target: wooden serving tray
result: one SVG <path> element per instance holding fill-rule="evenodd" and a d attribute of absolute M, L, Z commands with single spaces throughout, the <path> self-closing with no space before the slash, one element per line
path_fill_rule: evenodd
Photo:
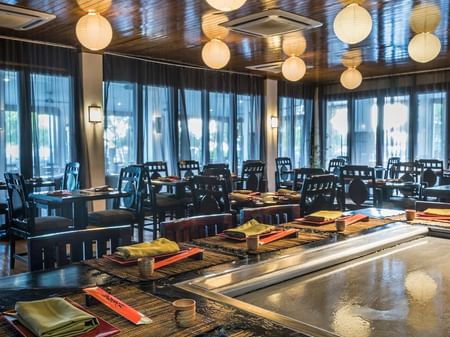
<path fill-rule="evenodd" d="M 119 333 L 120 331 L 118 328 L 97 316 L 99 324 L 96 328 L 86 333 L 80 334 L 75 337 L 105 337 L 114 335 Z M 23 337 L 35 337 L 37 336 L 33 333 L 26 327 L 20 323 L 18 319 L 12 316 L 15 312 L 15 310 L 12 310 L 7 313 L 11 313 L 11 315 L 3 315 L 4 319 Z M 96 316 L 85 308 L 77 303 L 67 298 L 64 299 L 74 306 L 83 311 L 91 315 Z"/>
<path fill-rule="evenodd" d="M 222 232 L 222 233 L 217 234 L 217 236 L 227 239 L 243 242 L 246 241 L 246 237 L 242 238 L 235 237 L 231 236 L 229 236 L 226 234 Z M 269 232 L 271 233 L 265 233 L 258 236 L 261 238 L 272 235 L 281 231 L 283 231 L 282 229 L 280 230 L 276 230 Z"/>
<path fill-rule="evenodd" d="M 109 260 L 120 265 L 127 266 L 137 265 L 138 261 L 138 259 L 126 259 L 116 255 L 112 254 L 113 255 L 103 255 L 104 258 Z M 156 261 L 170 257 L 174 256 L 181 253 L 191 249 L 192 248 L 182 248 L 179 252 L 166 254 L 162 254 L 154 256 L 153 257 Z"/>
<path fill-rule="evenodd" d="M 423 212 L 416 212 L 416 217 L 419 218 L 431 220 L 450 220 L 450 216 L 436 215 L 427 214 Z"/>
<path fill-rule="evenodd" d="M 305 220 L 305 218 L 297 218 L 296 220 L 295 218 L 293 222 L 295 222 L 308 225 L 315 226 L 320 226 L 328 224 L 335 222 L 335 220 L 329 220 L 321 222 L 318 222 Z"/>

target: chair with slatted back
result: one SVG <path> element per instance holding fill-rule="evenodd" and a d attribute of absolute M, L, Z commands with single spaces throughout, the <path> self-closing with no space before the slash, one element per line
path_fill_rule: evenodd
<path fill-rule="evenodd" d="M 264 175 L 265 163 L 261 161 L 257 160 L 248 160 L 243 162 L 242 172 L 238 186 L 239 189 L 245 189 L 254 191 L 259 192 L 264 192 L 265 187 L 264 184 Z"/>
<path fill-rule="evenodd" d="M 195 176 L 200 174 L 200 166 L 198 161 L 192 160 L 179 160 L 177 166 L 178 164 L 178 173 L 181 178 L 191 178 Z"/>
<path fill-rule="evenodd" d="M 59 267 L 84 260 L 95 258 L 99 258 L 106 254 L 112 254 L 117 247 L 130 244 L 131 240 L 132 232 L 130 224 L 123 226 L 119 226 L 78 230 L 30 237 L 27 241 L 27 246 L 30 257 L 28 261 L 28 271 L 33 271 L 50 269 Z"/>
<path fill-rule="evenodd" d="M 336 159 L 340 159 L 344 160 L 345 164 L 346 165 L 350 165 L 350 158 L 347 156 L 337 156 Z"/>
<path fill-rule="evenodd" d="M 384 173 L 384 179 L 391 179 L 395 177 L 395 164 L 396 166 L 399 162 L 400 164 L 400 157 L 390 157 L 388 160 L 385 172 Z"/>
<path fill-rule="evenodd" d="M 439 202 L 421 201 L 416 201 L 415 204 L 415 209 L 418 211 L 423 211 L 429 208 L 444 209 L 450 209 L 450 203 Z"/>
<path fill-rule="evenodd" d="M 229 169 L 229 165 L 226 163 L 208 163 L 203 166 L 202 176 L 203 174 L 203 172 L 208 169 Z"/>
<path fill-rule="evenodd" d="M 234 227 L 233 216 L 232 214 L 215 214 L 211 215 L 207 215 L 197 216 L 165 222 L 161 224 L 161 236 L 173 241 L 180 242 L 187 242 L 192 240 L 216 235 L 223 232 L 225 230 Z"/>
<path fill-rule="evenodd" d="M 421 159 L 417 161 L 423 166 L 424 172 L 423 170 L 422 182 L 427 185 L 424 187 L 431 187 L 435 186 L 439 182 L 440 185 L 442 180 L 444 169 L 444 165 L 442 160 L 432 159 Z"/>
<path fill-rule="evenodd" d="M 307 178 L 314 175 L 320 175 L 325 174 L 325 170 L 321 168 L 300 168 L 298 169 L 294 169 L 293 178 L 293 183 L 292 190 L 299 191 L 301 190 L 303 183 L 306 179 Z"/>
<path fill-rule="evenodd" d="M 205 176 L 215 177 L 224 180 L 226 184 L 227 190 L 228 193 L 232 192 L 233 188 L 232 187 L 232 182 L 231 173 L 229 169 L 227 168 L 213 167 L 209 167 L 211 168 L 205 168 L 203 171 L 202 175 Z"/>
<path fill-rule="evenodd" d="M 287 189 L 292 189 L 293 185 L 293 180 L 292 176 L 293 170 L 291 159 L 288 157 L 279 157 L 275 159 L 276 168 L 275 177 L 275 181 L 276 189 L 284 188 Z"/>
<path fill-rule="evenodd" d="M 162 177 L 166 177 L 168 176 L 168 172 L 167 163 L 163 161 L 154 161 L 150 162 L 146 162 L 143 164 L 144 168 L 147 172 L 147 173 L 151 180 L 157 179 Z M 162 186 L 154 186 L 155 191 L 156 193 L 160 193 L 162 189 Z M 173 191 L 168 190 L 167 193 L 171 193 Z"/>
<path fill-rule="evenodd" d="M 300 215 L 303 216 L 319 210 L 331 210 L 336 208 L 334 203 L 336 194 L 336 187 L 337 177 L 332 174 L 326 174 L 322 175 L 318 175 L 312 176 L 306 179 L 302 187 L 300 202 Z"/>
<path fill-rule="evenodd" d="M 381 191 L 376 188 L 375 179 L 375 173 L 374 168 L 363 165 L 347 165 L 341 168 L 340 179 L 340 202 L 343 209 L 359 209 L 365 207 L 376 207 L 381 199 Z"/>
<path fill-rule="evenodd" d="M 216 177 L 202 176 L 196 176 L 190 180 L 190 188 L 192 192 L 193 202 L 193 215 L 205 215 L 223 213 L 230 213 L 230 205 L 226 183 L 224 180 Z"/>
<path fill-rule="evenodd" d="M 338 177 L 340 176 L 340 168 L 346 165 L 346 163 L 345 159 L 341 158 L 334 158 L 329 161 L 328 168 L 328 172 Z"/>
<path fill-rule="evenodd" d="M 244 208 L 240 210 L 240 223 L 242 224 L 252 219 L 256 219 L 258 221 L 262 223 L 276 225 L 287 223 L 295 219 L 300 217 L 300 206 L 297 204 L 291 204 L 287 205 L 278 205 L 262 207 L 252 208 Z"/>
<path fill-rule="evenodd" d="M 72 220 L 64 217 L 57 216 L 35 217 L 36 211 L 34 202 L 27 198 L 27 192 L 24 179 L 22 175 L 17 173 L 5 173 L 5 180 L 8 191 L 8 214 L 9 222 L 8 233 L 10 241 L 10 269 L 14 268 L 16 259 L 26 262 L 27 258 L 21 255 L 16 255 L 15 250 L 15 243 L 17 238 L 27 239 L 32 236 L 61 232 L 73 229 Z"/>
<path fill-rule="evenodd" d="M 422 192 L 422 182 L 421 180 L 423 176 L 423 165 L 417 161 L 412 162 L 401 162 L 394 165 L 395 178 L 401 180 L 404 185 L 397 189 L 406 197 L 416 197 L 421 198 Z"/>
<path fill-rule="evenodd" d="M 133 225 L 137 224 L 139 231 L 139 241 L 143 241 L 143 225 L 144 217 L 142 204 L 145 195 L 144 172 L 144 167 L 141 165 L 131 165 L 121 169 L 119 177 L 118 190 L 122 192 L 126 192 L 128 196 L 114 199 L 113 208 L 105 210 L 92 212 L 88 213 L 88 223 L 93 226 L 104 227 L 127 225 Z"/>

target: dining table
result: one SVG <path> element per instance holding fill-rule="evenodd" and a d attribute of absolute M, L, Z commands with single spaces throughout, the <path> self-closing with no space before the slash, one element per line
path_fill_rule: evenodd
<path fill-rule="evenodd" d="M 188 186 L 189 182 L 187 179 L 183 179 L 178 177 L 159 177 L 161 178 L 151 179 L 151 184 L 159 189 L 163 187 L 167 187 L 170 189 L 168 190 L 174 189 L 175 191 L 175 196 L 177 199 L 181 199 L 185 198 L 186 194 L 186 186 Z"/>
<path fill-rule="evenodd" d="M 130 195 L 128 192 L 111 189 L 98 191 L 94 188 L 86 189 L 70 191 L 37 192 L 29 194 L 29 198 L 37 204 L 41 204 L 46 205 L 50 204 L 58 206 L 66 211 L 69 210 L 71 218 L 73 219 L 73 224 L 75 229 L 83 229 L 87 227 L 88 223 L 88 203 L 92 201 L 113 199 L 126 197 Z"/>
<path fill-rule="evenodd" d="M 436 186 L 425 188 L 423 194 L 426 201 L 428 197 L 434 197 L 439 199 L 440 201 L 445 202 L 449 202 L 450 200 L 450 185 L 442 185 L 440 186 Z"/>

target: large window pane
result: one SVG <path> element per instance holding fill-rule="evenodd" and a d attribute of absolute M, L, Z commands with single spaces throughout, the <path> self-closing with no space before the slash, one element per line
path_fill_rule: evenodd
<path fill-rule="evenodd" d="M 356 164 L 374 166 L 376 165 L 376 139 L 378 114 L 377 99 L 375 98 L 367 98 L 365 99 L 356 99 L 355 103 L 353 139 L 352 156 L 352 162 Z"/>
<path fill-rule="evenodd" d="M 72 135 L 72 124 L 73 108 L 71 90 L 71 77 L 36 74 L 31 74 L 32 134 L 33 176 L 51 177 L 63 174 L 66 162 L 71 161 Z"/>
<path fill-rule="evenodd" d="M 236 144 L 237 150 L 237 168 L 238 172 L 241 172 L 243 160 L 259 159 L 260 122 L 259 107 L 260 96 L 242 95 L 237 95 L 237 135 L 236 133 L 237 140 Z"/>
<path fill-rule="evenodd" d="M 383 147 L 383 162 L 386 166 L 389 157 L 400 157 L 402 161 L 408 160 L 409 154 L 409 148 L 408 144 L 409 134 L 409 95 L 404 95 L 402 96 L 398 96 L 386 97 L 385 100 L 383 118 L 383 130 L 384 136 Z"/>
<path fill-rule="evenodd" d="M 446 102 L 447 98 L 445 92 L 435 92 L 431 93 L 418 94 L 418 110 L 417 129 L 416 152 L 415 159 L 439 159 L 446 160 L 445 147 L 446 136 L 445 132 L 446 126 Z"/>
<path fill-rule="evenodd" d="M 5 172 L 20 172 L 20 153 L 19 142 L 20 136 L 19 113 L 19 86 L 18 81 L 19 77 L 17 72 L 0 70 L 0 178 L 2 181 Z"/>
<path fill-rule="evenodd" d="M 179 134 L 182 135 L 187 131 L 189 149 L 191 160 L 196 160 L 203 164 L 202 150 L 203 146 L 202 141 L 202 130 L 203 126 L 202 121 L 202 94 L 200 90 L 192 90 L 186 89 L 179 91 L 180 95 L 179 104 L 180 104 L 179 111 L 184 111 L 186 122 L 182 121 L 179 125 Z M 179 139 L 180 143 L 179 145 L 180 151 L 180 159 L 188 159 L 183 150 L 186 144 L 182 143 L 185 141 L 185 137 L 181 136 Z M 183 129 L 186 124 L 187 130 Z"/>
<path fill-rule="evenodd" d="M 338 101 L 327 101 L 327 116 L 326 120 L 327 125 L 326 130 L 326 157 L 325 155 L 326 162 L 338 156 L 347 156 L 348 154 L 347 144 L 348 122 L 348 111 L 347 100 L 342 100 Z"/>
<path fill-rule="evenodd" d="M 281 97 L 279 101 L 278 118 L 279 122 L 278 135 L 278 157 L 292 157 L 293 153 L 292 154 L 294 138 L 292 133 L 293 117 L 291 110 L 291 106 L 290 102 L 293 100 L 286 97 Z"/>
<path fill-rule="evenodd" d="M 121 168 L 128 165 L 136 162 L 137 151 L 136 142 L 137 137 L 136 96 L 136 85 L 128 82 L 109 82 L 105 88 L 106 105 L 105 134 L 105 169 L 107 175 L 119 174 Z"/>
<path fill-rule="evenodd" d="M 230 163 L 230 149 L 231 117 L 232 116 L 231 109 L 231 95 L 226 93 L 221 93 L 211 92 L 209 95 L 209 159 L 210 162 Z"/>

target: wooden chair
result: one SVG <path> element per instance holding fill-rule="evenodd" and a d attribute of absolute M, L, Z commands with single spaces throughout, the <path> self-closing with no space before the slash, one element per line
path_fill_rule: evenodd
<path fill-rule="evenodd" d="M 398 188 L 399 191 L 406 197 L 416 197 L 421 198 L 422 190 L 422 181 L 421 181 L 423 174 L 423 165 L 417 161 L 412 162 L 400 162 L 394 165 L 395 178 L 409 184 Z"/>
<path fill-rule="evenodd" d="M 144 174 L 144 169 L 142 165 L 131 165 L 121 169 L 119 177 L 118 190 L 123 192 L 127 192 L 129 196 L 114 199 L 113 208 L 101 211 L 92 212 L 88 214 L 88 223 L 93 226 L 104 227 L 127 225 L 138 225 L 139 241 L 143 242 L 143 224 L 144 220 L 143 207 L 143 199 L 145 195 Z"/>
<path fill-rule="evenodd" d="M 153 161 L 151 162 L 146 162 L 143 164 L 144 168 L 146 171 L 148 176 L 151 180 L 153 179 L 157 179 L 162 177 L 166 177 L 168 176 L 168 172 L 167 163 L 163 161 Z M 155 192 L 157 193 L 161 192 L 162 188 L 162 186 L 154 186 Z M 169 190 L 166 192 L 170 193 L 173 192 Z"/>
<path fill-rule="evenodd" d="M 418 211 L 423 211 L 427 209 L 428 208 L 447 209 L 450 209 L 450 203 L 438 202 L 420 201 L 416 201 L 415 204 L 415 209 Z"/>
<path fill-rule="evenodd" d="M 321 168 L 300 168 L 298 169 L 294 169 L 292 190 L 299 191 L 301 190 L 303 184 L 306 179 L 307 178 L 314 175 L 320 175 L 325 174 L 325 170 Z"/>
<path fill-rule="evenodd" d="M 240 179 L 241 180 L 237 187 L 240 189 L 244 189 L 261 192 L 264 192 L 265 187 L 263 182 L 264 176 L 265 163 L 261 161 L 257 160 L 248 160 L 243 162 L 242 173 Z"/>
<path fill-rule="evenodd" d="M 233 215 L 229 214 L 216 214 L 214 215 L 208 215 L 198 216 L 165 222 L 161 224 L 161 236 L 177 242 L 185 242 L 200 238 L 217 235 L 217 234 L 222 232 L 226 229 L 234 227 L 233 219 Z"/>
<path fill-rule="evenodd" d="M 348 208 L 353 209 L 358 209 L 364 207 L 376 207 L 381 199 L 380 192 L 376 187 L 375 180 L 375 173 L 374 168 L 362 165 L 348 165 L 341 168 L 340 177 L 340 204 L 344 210 Z M 347 200 L 354 202 L 348 204 Z M 370 193 L 371 189 L 373 193 Z"/>
<path fill-rule="evenodd" d="M 340 168 L 346 165 L 346 163 L 345 159 L 341 158 L 334 158 L 329 161 L 328 168 L 328 172 L 338 177 L 340 176 Z"/>
<path fill-rule="evenodd" d="M 16 255 L 15 250 L 15 246 L 16 238 L 28 239 L 30 237 L 38 235 L 56 233 L 66 231 L 73 229 L 72 220 L 64 217 L 57 216 L 35 217 L 36 211 L 34 203 L 26 197 L 27 193 L 24 179 L 21 174 L 13 173 L 5 173 L 5 181 L 7 185 L 8 193 L 8 224 L 9 222 L 8 232 L 10 243 L 10 269 L 14 268 L 16 258 L 25 262 L 27 261 L 27 258 L 21 255 Z"/>
<path fill-rule="evenodd" d="M 228 193 L 232 192 L 233 188 L 232 187 L 232 182 L 231 173 L 229 169 L 227 168 L 212 167 L 210 168 L 205 168 L 202 174 L 203 176 L 207 176 L 214 177 L 224 180 L 226 184 L 227 190 Z"/>
<path fill-rule="evenodd" d="M 86 259 L 99 258 L 108 253 L 112 254 L 117 247 L 130 244 L 132 235 L 131 226 L 128 225 L 124 226 L 120 226 L 100 228 L 94 228 L 43 235 L 35 236 L 28 238 L 27 243 L 28 251 L 30 257 L 28 261 L 28 271 L 42 270 L 59 267 Z"/>
<path fill-rule="evenodd" d="M 251 219 L 255 219 L 262 223 L 277 225 L 289 222 L 295 219 L 300 217 L 300 205 L 296 204 L 290 205 L 279 205 L 263 207 L 253 208 L 245 208 L 240 211 L 240 223 L 243 224 Z"/>
<path fill-rule="evenodd" d="M 289 189 L 293 189 L 293 180 L 292 176 L 293 170 L 291 159 L 288 157 L 279 157 L 275 159 L 276 168 L 275 177 L 275 181 L 276 189 L 284 188 Z"/>
<path fill-rule="evenodd" d="M 427 185 L 424 187 L 431 187 L 435 186 L 439 179 L 442 180 L 444 167 L 443 161 L 435 159 L 421 159 L 417 161 L 422 164 L 423 170 L 422 182 Z"/>
<path fill-rule="evenodd" d="M 228 196 L 228 189 L 224 180 L 216 177 L 202 176 L 194 176 L 190 182 L 190 188 L 192 192 L 193 204 L 193 215 L 206 215 L 230 212 L 230 204 Z"/>
<path fill-rule="evenodd" d="M 300 215 L 303 216 L 319 210 L 328 210 L 336 208 L 334 204 L 336 193 L 336 183 L 337 179 L 335 175 L 331 174 L 326 174 L 324 175 L 320 175 L 312 176 L 306 179 L 302 187 L 300 202 Z"/>
<path fill-rule="evenodd" d="M 209 164 L 205 164 L 203 167 L 202 175 L 204 175 L 203 172 L 208 169 L 229 169 L 229 165 L 226 163 L 207 163 Z"/>
<path fill-rule="evenodd" d="M 192 177 L 200 174 L 200 166 L 198 161 L 192 160 L 181 160 L 177 162 L 178 168 L 178 173 L 181 178 L 192 178 Z"/>
<path fill-rule="evenodd" d="M 399 164 L 400 162 L 400 157 L 390 157 L 388 160 L 385 172 L 384 173 L 384 179 L 391 179 L 395 177 L 395 165 Z"/>
<path fill-rule="evenodd" d="M 350 165 L 350 158 L 347 156 L 337 156 L 336 159 L 340 159 L 344 160 L 345 164 L 346 165 Z"/>

